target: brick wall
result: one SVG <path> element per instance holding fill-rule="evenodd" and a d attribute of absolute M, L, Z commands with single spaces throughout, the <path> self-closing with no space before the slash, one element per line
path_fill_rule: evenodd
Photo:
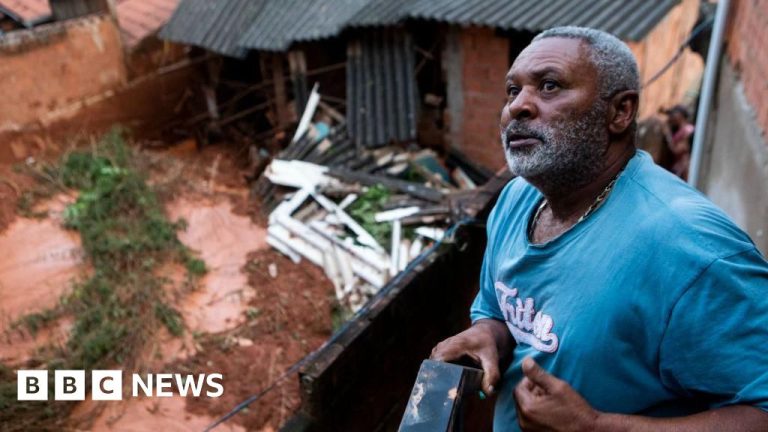
<path fill-rule="evenodd" d="M 472 159 L 494 170 L 506 165 L 499 137 L 499 123 L 500 113 L 506 98 L 504 92 L 504 78 L 509 68 L 509 42 L 507 38 L 496 36 L 494 30 L 483 28 L 469 28 L 461 30 L 459 38 L 462 54 L 462 76 L 463 114 L 459 149 Z"/>
<path fill-rule="evenodd" d="M 740 75 L 744 88 L 747 100 L 754 110 L 757 123 L 761 127 L 764 139 L 768 130 L 768 0 L 732 0 L 727 33 L 727 54 L 732 65 Z"/>
<path fill-rule="evenodd" d="M 645 84 L 673 58 L 682 44 L 688 38 L 698 16 L 699 0 L 683 0 L 658 22 L 650 32 L 640 41 L 626 42 L 635 56 L 639 67 L 641 84 Z M 704 67 L 703 59 L 687 47 L 681 57 L 662 75 L 646 88 L 642 88 L 638 118 L 642 119 L 656 114 L 661 107 L 665 109 L 677 104 L 693 105 L 698 95 Z"/>

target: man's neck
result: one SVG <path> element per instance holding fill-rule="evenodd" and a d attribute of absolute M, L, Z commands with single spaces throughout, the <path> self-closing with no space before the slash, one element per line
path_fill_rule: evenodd
<path fill-rule="evenodd" d="M 570 188 L 560 185 L 554 186 L 532 179 L 527 180 L 541 191 L 545 198 L 553 219 L 563 222 L 578 219 L 594 202 L 596 198 L 622 169 L 635 153 L 635 146 L 627 145 L 617 149 L 610 149 L 606 156 L 605 166 L 597 176 L 583 184 Z"/>

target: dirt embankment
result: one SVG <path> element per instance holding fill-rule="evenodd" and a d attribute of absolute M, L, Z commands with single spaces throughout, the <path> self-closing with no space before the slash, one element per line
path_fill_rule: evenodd
<path fill-rule="evenodd" d="M 206 262 L 208 272 L 200 281 L 199 288 L 191 292 L 175 291 L 178 284 L 170 283 L 175 306 L 181 313 L 187 330 L 177 339 L 161 331 L 149 345 L 148 354 L 142 354 L 144 366 L 158 372 L 223 373 L 224 395 L 219 398 L 127 399 L 120 403 L 86 402 L 75 410 L 73 419 L 88 419 L 82 426 L 95 431 L 168 430 L 197 430 L 224 414 L 242 400 L 268 386 L 292 364 L 322 344 L 332 332 L 333 288 L 321 270 L 305 262 L 295 264 L 267 246 L 265 228 L 248 196 L 248 190 L 240 169 L 238 151 L 224 147 L 210 147 L 201 152 L 194 151 L 194 142 L 188 142 L 164 152 L 147 154 L 147 167 L 151 182 L 156 183 L 171 219 L 185 218 L 188 227 L 178 235 L 180 240 Z M 57 212 L 50 212 L 46 218 L 32 219 L 19 216 L 15 200 L 1 199 L 0 204 L 0 250 L 14 252 L 0 255 L 0 304 L 13 310 L 5 311 L 5 325 L 19 316 L 53 305 L 70 286 L 70 281 L 87 270 L 87 258 L 83 261 L 77 233 L 62 229 Z M 221 430 L 277 430 L 299 405 L 298 380 L 294 374 L 231 421 Z M 2 328 L 8 350 L 0 352 L 0 362 L 10 366 L 21 366 L 35 349 L 49 343 L 62 343 L 67 334 L 67 322 L 63 321 L 32 336 Z M 6 186 L 0 181 L 0 197 L 18 198 L 30 184 L 20 176 L 14 178 L 14 186 Z M 168 265 L 159 276 L 179 283 L 179 270 Z"/>
<path fill-rule="evenodd" d="M 248 275 L 249 285 L 255 289 L 255 296 L 249 303 L 246 323 L 233 332 L 206 340 L 198 354 L 184 365 L 190 371 L 223 372 L 226 391 L 222 398 L 189 400 L 188 408 L 193 412 L 224 415 L 238 403 L 268 386 L 293 364 L 318 347 L 330 336 L 332 324 L 333 288 L 321 270 L 305 261 L 297 265 L 270 248 L 250 254 L 248 263 L 244 268 Z M 293 374 L 236 418 L 237 422 L 253 430 L 271 427 L 277 429 L 299 406 L 298 379 Z"/>
<path fill-rule="evenodd" d="M 29 189 L 34 184 L 34 180 L 29 176 L 18 173 L 18 168 L 14 168 L 14 166 L 9 164 L 0 164 L 0 233 L 7 229 L 16 218 L 17 216 L 18 201 L 21 197 L 24 191 Z"/>

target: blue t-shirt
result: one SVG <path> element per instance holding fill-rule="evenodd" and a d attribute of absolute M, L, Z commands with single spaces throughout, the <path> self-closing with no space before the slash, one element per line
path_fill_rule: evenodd
<path fill-rule="evenodd" d="M 521 362 L 527 355 L 578 391 L 594 408 L 606 412 L 660 416 L 676 416 L 732 404 L 750 404 L 768 411 L 768 264 L 745 233 L 701 194 L 653 163 L 648 154 L 639 150 L 628 164 L 604 203 L 590 216 L 547 244 L 530 244 L 526 228 L 543 195 L 521 177 L 508 183 L 488 219 L 488 243 L 481 273 L 480 290 L 471 308 L 472 322 L 488 317 L 505 321 L 517 343 L 511 365 L 503 375 L 494 422 L 495 431 L 518 431 L 512 391 L 522 377 Z"/>

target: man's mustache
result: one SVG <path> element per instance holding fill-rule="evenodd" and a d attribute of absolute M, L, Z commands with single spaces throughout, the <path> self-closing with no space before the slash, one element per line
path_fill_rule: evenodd
<path fill-rule="evenodd" d="M 521 138 L 534 138 L 544 143 L 547 141 L 544 133 L 518 121 L 512 120 L 504 129 L 502 137 L 506 146 L 512 137 Z"/>

